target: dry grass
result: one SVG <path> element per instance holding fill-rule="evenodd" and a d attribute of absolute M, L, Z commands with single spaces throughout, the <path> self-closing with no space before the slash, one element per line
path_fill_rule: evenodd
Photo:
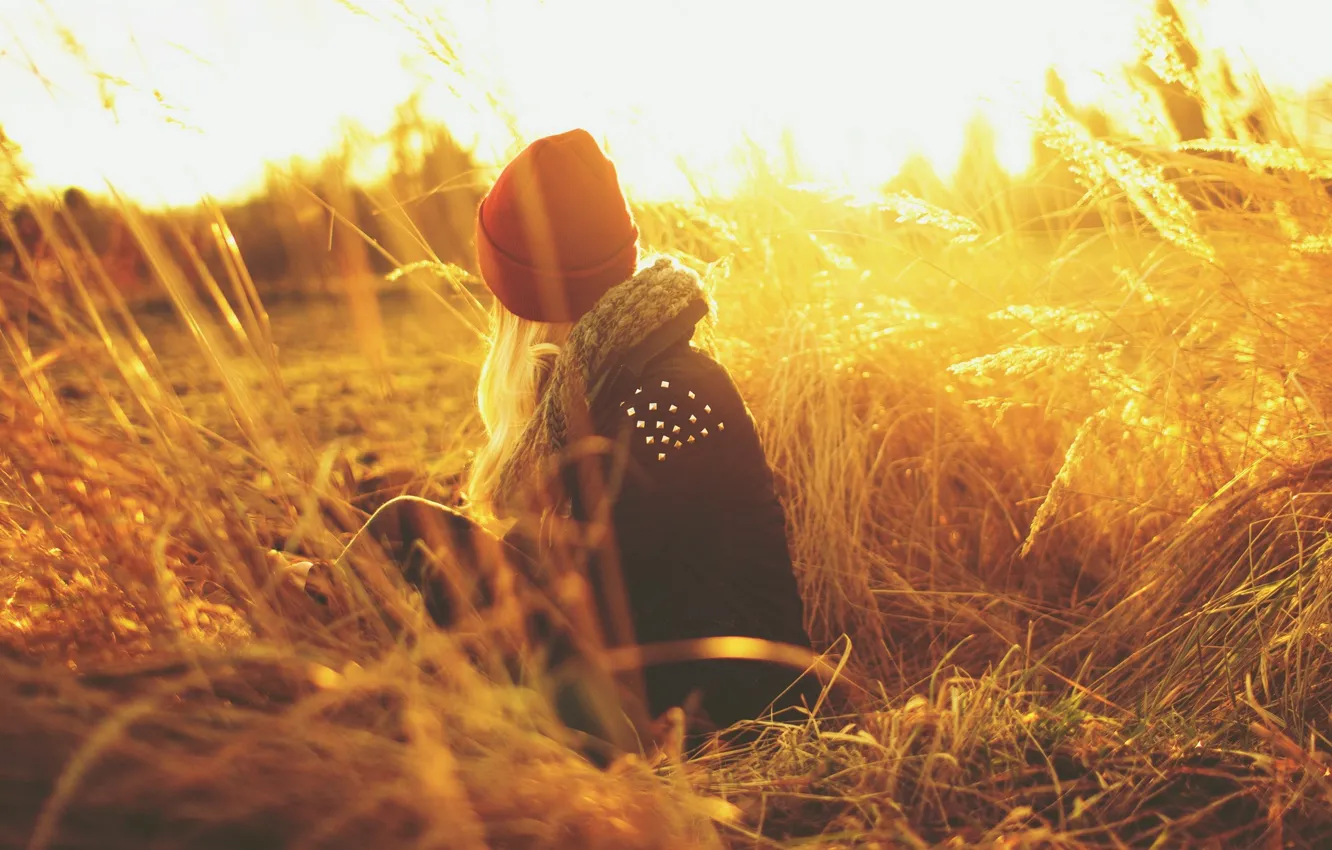
<path fill-rule="evenodd" d="M 12 657 L 0 670 L 0 843 L 5 846 L 874 847 L 1316 846 L 1331 827 L 1328 527 L 1332 513 L 1328 429 L 1328 163 L 1314 151 L 1267 143 L 1109 145 L 1052 109 L 1048 137 L 1084 178 L 1099 229 L 998 233 L 910 197 L 869 204 L 785 185 L 760 171 L 741 196 L 637 210 L 647 245 L 676 252 L 707 275 L 719 308 L 719 349 L 750 401 L 781 482 L 811 624 L 823 646 L 852 646 L 848 671 L 859 684 L 854 715 L 797 726 L 768 725 L 750 750 L 655 769 L 626 763 L 605 774 L 580 761 L 535 693 L 484 677 L 468 664 L 458 638 L 431 628 L 379 559 L 352 560 L 327 607 L 293 590 L 270 546 L 331 560 L 363 516 L 355 497 L 387 458 L 418 473 L 417 491 L 459 468 L 478 431 L 465 399 L 476 365 L 470 301 L 445 278 L 431 278 L 431 338 L 410 349 L 363 288 L 348 291 L 363 319 L 344 331 L 310 320 L 327 341 L 302 359 L 236 261 L 221 280 L 124 207 L 180 326 L 151 336 L 80 246 L 47 222 L 68 287 L 56 292 L 30 263 L 19 282 L 45 326 L 0 313 L 7 358 L 0 398 L 0 643 Z"/>

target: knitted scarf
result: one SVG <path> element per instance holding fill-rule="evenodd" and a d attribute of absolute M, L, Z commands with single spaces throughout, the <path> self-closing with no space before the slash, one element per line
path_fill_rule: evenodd
<path fill-rule="evenodd" d="M 540 484 L 549 462 L 568 446 L 571 413 L 578 404 L 586 411 L 587 388 L 662 325 L 681 314 L 691 303 L 706 298 L 699 276 L 672 258 L 659 255 L 648 260 L 632 278 L 608 290 L 585 315 L 576 322 L 557 357 L 541 397 L 514 450 L 501 472 L 493 502 L 501 511 L 516 506 L 524 495 L 531 495 Z"/>

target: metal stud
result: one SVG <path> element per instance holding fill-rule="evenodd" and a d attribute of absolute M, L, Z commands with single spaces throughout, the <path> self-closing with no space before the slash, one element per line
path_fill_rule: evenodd
<path fill-rule="evenodd" d="M 649 411 L 653 411 L 657 410 L 657 403 L 653 402 L 649 404 Z"/>
<path fill-rule="evenodd" d="M 675 413 L 678 409 L 676 405 L 672 404 L 667 410 L 671 413 Z"/>
<path fill-rule="evenodd" d="M 664 388 L 669 388 L 670 384 L 669 385 L 669 381 L 665 380 L 661 381 L 661 387 Z"/>
<path fill-rule="evenodd" d="M 681 427 L 677 425 L 673 427 L 672 432 L 674 434 L 678 433 L 681 431 Z"/>
<path fill-rule="evenodd" d="M 691 443 L 695 442 L 695 438 L 692 434 L 687 438 L 686 442 Z"/>
<path fill-rule="evenodd" d="M 691 399 L 695 399 L 696 397 L 694 392 L 692 391 L 688 391 L 688 397 Z"/>
<path fill-rule="evenodd" d="M 642 390 L 642 388 L 640 387 L 635 390 L 635 394 L 641 394 Z"/>
<path fill-rule="evenodd" d="M 706 414 L 707 413 L 712 413 L 710 405 L 705 404 L 704 409 Z"/>
<path fill-rule="evenodd" d="M 719 431 L 724 431 L 724 427 L 725 427 L 723 422 L 719 422 L 717 426 Z"/>
<path fill-rule="evenodd" d="M 666 454 L 664 453 L 659 453 L 657 457 L 658 461 L 664 461 L 666 458 Z"/>
<path fill-rule="evenodd" d="M 677 439 L 674 443 L 674 448 L 680 448 L 683 444 L 678 440 Z"/>
<path fill-rule="evenodd" d="M 642 420 L 638 420 L 637 423 L 636 427 L 640 429 L 645 428 L 645 422 Z"/>
<path fill-rule="evenodd" d="M 651 435 L 646 437 L 646 443 L 650 445 L 655 442 L 655 437 Z"/>
<path fill-rule="evenodd" d="M 689 418 L 690 423 L 692 424 L 697 422 L 697 418 L 696 415 L 691 414 Z"/>
<path fill-rule="evenodd" d="M 708 430 L 706 428 L 702 429 L 701 434 L 703 437 L 707 437 L 709 434 Z"/>
<path fill-rule="evenodd" d="M 635 408 L 631 407 L 627 409 L 627 415 L 631 416 L 635 415 Z"/>
<path fill-rule="evenodd" d="M 664 422 L 660 420 L 656 422 L 656 428 L 659 430 L 664 429 L 665 422 L 664 424 Z"/>

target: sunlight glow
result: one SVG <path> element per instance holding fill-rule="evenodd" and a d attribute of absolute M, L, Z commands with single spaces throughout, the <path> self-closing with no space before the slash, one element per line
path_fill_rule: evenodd
<path fill-rule="evenodd" d="M 641 5 L 592 0 L 575 6 L 522 0 L 487 6 L 458 22 L 463 64 L 494 89 L 503 91 L 525 139 L 579 122 L 600 128 L 634 187 L 649 195 L 674 194 L 687 188 L 678 170 L 662 166 L 680 156 L 694 173 L 720 179 L 722 192 L 737 170 L 728 167 L 738 142 L 748 137 L 769 153 L 781 151 L 788 131 L 799 162 L 816 179 L 865 187 L 887 181 L 911 152 L 922 152 L 944 175 L 952 171 L 962 147 L 964 125 L 979 109 L 994 123 L 1003 164 L 1021 170 L 1030 158 L 1029 111 L 1038 104 L 1047 65 L 1060 66 L 1079 96 L 1094 97 L 1102 91 L 1096 73 L 1132 58 L 1135 2 L 1083 5 L 1037 0 L 998 4 L 951 0 L 928 3 L 833 0 L 818 4 L 720 2 L 681 0 L 669 15 L 643 14 Z"/>
<path fill-rule="evenodd" d="M 882 185 L 912 153 L 924 154 L 945 177 L 957 164 L 967 122 L 982 112 L 995 128 L 999 160 L 1012 172 L 1024 169 L 1032 153 L 1029 117 L 1040 101 L 1046 67 L 1058 68 L 1076 102 L 1106 102 L 1110 76 L 1134 55 L 1135 23 L 1147 0 L 1109 2 L 938 0 L 828 0 L 818 3 L 677 0 L 669 9 L 637 0 L 508 0 L 486 3 L 470 0 L 239 0 L 182 3 L 177 0 L 0 0 L 0 124 L 20 145 L 39 182 L 102 189 L 107 181 L 146 203 L 188 203 L 204 192 L 227 198 L 259 186 L 266 163 L 317 157 L 337 145 L 352 122 L 374 135 L 388 128 L 396 105 L 418 91 L 428 115 L 443 121 L 487 160 L 498 161 L 534 136 L 584 125 L 609 146 L 633 195 L 662 198 L 690 193 L 690 177 L 711 191 L 730 191 L 745 173 L 737 155 L 748 142 L 778 161 L 789 152 L 807 178 L 864 189 Z M 1332 73 L 1332 62 L 1319 41 L 1332 27 L 1332 12 L 1290 0 L 1212 0 L 1201 17 L 1210 37 L 1248 55 L 1274 83 L 1303 87 Z M 442 44 L 455 52 L 463 78 L 421 49 Z M 1298 6 L 1308 26 L 1277 25 Z M 357 171 L 372 175 L 379 164 L 371 157 Z"/>

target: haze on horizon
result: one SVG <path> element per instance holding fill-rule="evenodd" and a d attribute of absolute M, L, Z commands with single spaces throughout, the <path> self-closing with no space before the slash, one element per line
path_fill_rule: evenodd
<path fill-rule="evenodd" d="M 228 199 L 258 187 L 268 164 L 316 158 L 338 145 L 351 125 L 376 135 L 389 127 L 397 106 L 416 92 L 428 118 L 439 120 L 485 161 L 499 160 L 519 143 L 542 134 L 583 125 L 607 142 L 630 192 L 644 198 L 688 194 L 686 172 L 725 192 L 738 176 L 734 151 L 748 140 L 771 152 L 790 144 L 812 177 L 860 189 L 882 185 L 915 152 L 947 175 L 961 152 L 965 124 L 980 112 L 995 127 L 999 160 L 1012 171 L 1024 169 L 1032 152 L 1028 118 L 1039 102 L 1047 67 L 1057 68 L 1075 101 L 1114 110 L 1114 77 L 1136 54 L 1134 36 L 1145 1 L 1099 2 L 941 0 L 933 4 L 836 0 L 821 5 L 683 0 L 669 17 L 648 3 L 589 0 L 557 4 L 528 0 L 478 4 L 452 0 L 369 0 L 357 6 L 337 0 L 210 0 L 186 5 L 167 0 L 0 0 L 0 126 L 20 145 L 38 183 L 101 190 L 108 184 L 149 205 L 191 202 L 204 193 Z M 1214 0 L 1197 11 L 1205 42 L 1253 65 L 1271 87 L 1298 93 L 1332 77 L 1332 53 L 1323 49 L 1321 34 L 1332 30 L 1332 6 L 1295 0 Z M 1278 22 L 1306 19 L 1302 28 Z"/>

